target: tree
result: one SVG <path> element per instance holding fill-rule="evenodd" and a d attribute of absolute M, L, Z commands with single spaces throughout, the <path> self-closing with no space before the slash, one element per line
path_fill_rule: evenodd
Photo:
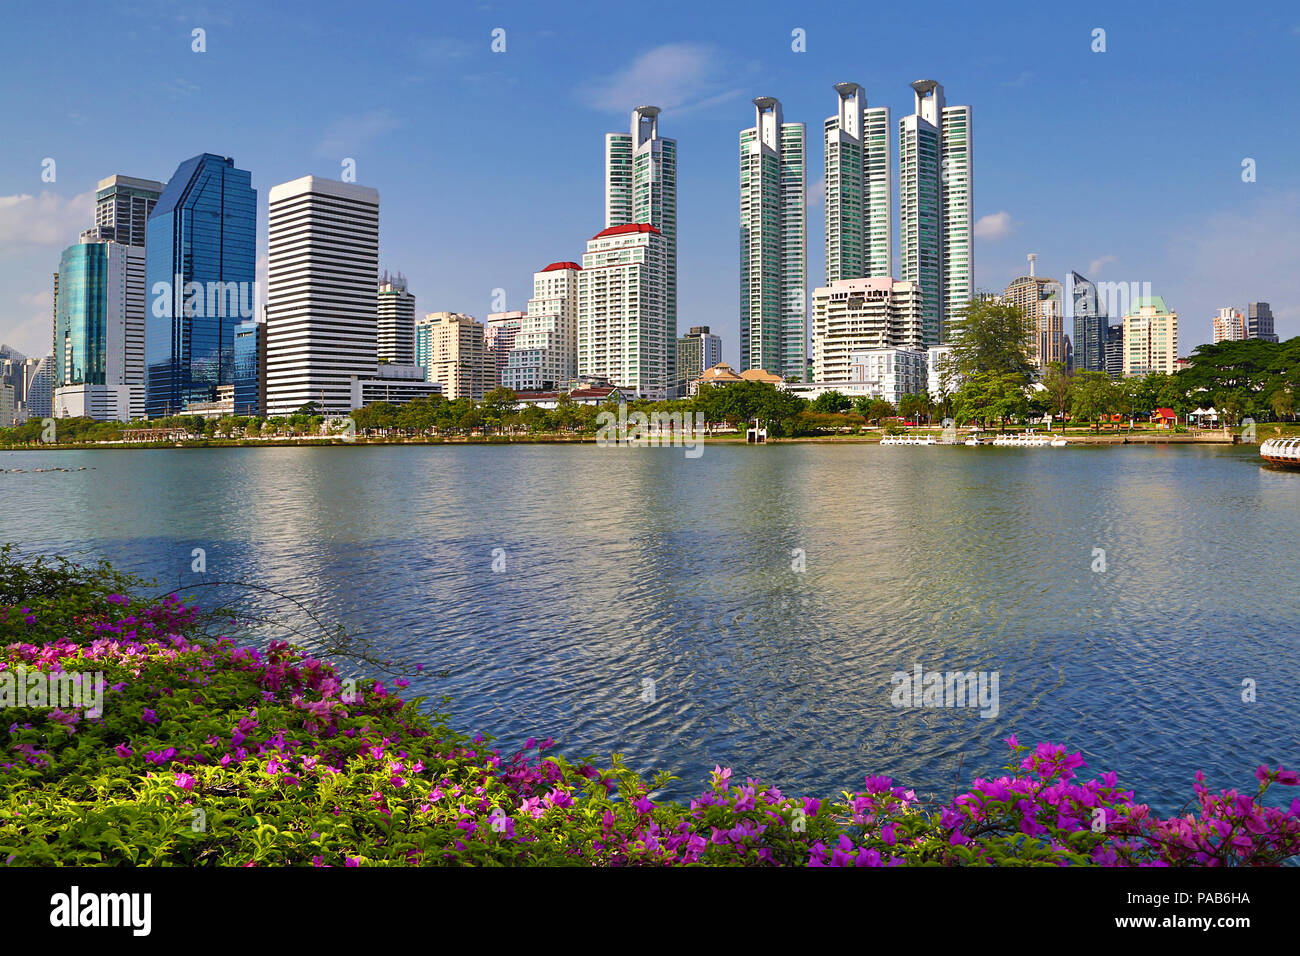
<path fill-rule="evenodd" d="M 485 422 L 495 425 L 498 429 L 502 428 L 506 415 L 513 410 L 517 400 L 516 394 L 513 390 L 505 388 L 495 388 L 485 395 L 482 409 Z"/>
<path fill-rule="evenodd" d="M 1010 420 L 1027 417 L 1030 403 L 1026 394 L 1023 374 L 1009 372 L 993 373 L 985 372 L 968 375 L 954 396 L 954 408 L 958 421 L 965 422 L 974 421 L 983 426 L 997 421 L 1003 431 Z"/>
<path fill-rule="evenodd" d="M 1063 362 L 1050 362 L 1047 367 L 1043 380 L 1048 408 L 1051 413 L 1061 421 L 1062 429 L 1064 431 L 1064 419 L 1070 407 L 1072 387 L 1072 378 Z"/>
<path fill-rule="evenodd" d="M 822 413 L 839 413 L 848 410 L 851 405 L 850 398 L 837 391 L 832 390 L 820 394 L 811 404 L 811 411 Z"/>
<path fill-rule="evenodd" d="M 1295 413 L 1294 397 L 1290 389 L 1278 388 L 1270 398 L 1270 407 L 1279 419 L 1289 416 L 1294 417 Z"/>
<path fill-rule="evenodd" d="M 865 419 L 878 425 L 886 418 L 894 416 L 897 411 L 892 403 L 878 398 L 869 400 L 862 414 Z"/>
<path fill-rule="evenodd" d="M 1094 432 L 1101 416 L 1114 412 L 1120 403 L 1121 391 L 1105 373 L 1094 371 L 1080 371 L 1075 374 L 1071 391 L 1071 414 L 1076 420 L 1093 422 Z"/>
<path fill-rule="evenodd" d="M 919 394 L 908 394 L 901 397 L 899 402 L 898 409 L 900 415 L 909 420 L 918 420 L 929 413 L 931 405 L 928 395 L 921 393 Z"/>
<path fill-rule="evenodd" d="M 462 412 L 457 421 L 457 426 L 464 431 L 469 432 L 481 426 L 483 419 L 482 411 L 475 407 L 471 407 Z"/>
<path fill-rule="evenodd" d="M 953 371 L 965 378 L 981 375 L 1020 375 L 1026 383 L 1036 370 L 1031 358 L 1032 323 L 1017 306 L 1000 303 L 987 299 L 976 299 L 967 304 L 950 328 L 950 340 L 953 344 L 950 361 Z"/>

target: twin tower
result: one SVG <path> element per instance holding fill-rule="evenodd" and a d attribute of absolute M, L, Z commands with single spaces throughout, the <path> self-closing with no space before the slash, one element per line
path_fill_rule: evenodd
<path fill-rule="evenodd" d="M 933 347 L 945 340 L 945 326 L 971 298 L 973 286 L 971 107 L 945 105 L 943 87 L 931 79 L 911 83 L 915 98 L 914 113 L 899 120 L 898 259 L 894 259 L 890 108 L 868 106 L 862 86 L 847 82 L 836 84 L 837 111 L 825 120 L 825 271 L 827 284 L 849 279 L 885 277 L 915 282 L 919 291 L 924 346 Z M 807 199 L 806 131 L 803 123 L 784 123 L 780 101 L 770 97 L 755 98 L 755 125 L 740 132 L 740 325 L 742 369 L 761 368 L 803 381 L 808 376 Z"/>

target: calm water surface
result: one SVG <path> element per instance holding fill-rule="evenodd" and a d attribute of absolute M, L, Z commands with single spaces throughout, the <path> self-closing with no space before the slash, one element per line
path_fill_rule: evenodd
<path fill-rule="evenodd" d="M 1300 749 L 1300 591 L 1295 570 L 1300 528 L 1300 474 L 1262 469 L 1252 448 L 1158 447 L 1039 449 L 885 448 L 868 445 L 713 446 L 691 461 L 679 450 L 540 446 L 369 447 L 0 453 L 0 490 L 0 537 L 29 549 L 102 556 L 133 572 L 192 585 L 191 549 L 206 548 L 209 579 L 243 580 L 281 590 L 408 660 L 451 673 L 415 680 L 413 690 L 436 699 L 448 693 L 457 728 L 492 733 L 511 751 L 529 736 L 553 736 L 570 756 L 621 751 L 633 767 L 676 771 L 675 797 L 700 792 L 715 762 L 795 792 L 830 796 L 882 771 L 926 794 L 948 797 L 955 783 L 1004 764 L 1003 736 L 1064 741 L 1166 810 L 1183 804 L 1197 768 L 1222 785 L 1249 787 L 1258 762 L 1296 764 Z M 977 711 L 893 708 L 890 676 L 919 664 L 928 669 L 998 671 L 1000 713 L 982 720 Z M 291 604 L 245 595 L 249 609 L 274 610 L 306 627 Z M 1257 703 L 1242 703 L 1242 679 L 1257 681 Z M 36 474 L 35 467 L 84 467 L 85 472 Z M 1094 548 L 1105 549 L 1106 572 L 1093 573 Z M 803 549 L 806 571 L 792 571 L 793 549 Z M 654 680 L 655 701 L 642 700 L 646 680 Z"/>

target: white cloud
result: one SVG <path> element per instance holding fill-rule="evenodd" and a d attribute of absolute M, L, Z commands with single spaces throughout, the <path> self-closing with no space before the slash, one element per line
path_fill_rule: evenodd
<path fill-rule="evenodd" d="M 983 239 L 994 241 L 1005 238 L 1012 233 L 1014 226 L 1010 213 L 1006 211 L 999 212 L 982 216 L 977 220 L 974 230 L 976 237 Z"/>
<path fill-rule="evenodd" d="M 70 245 L 77 241 L 80 231 L 92 225 L 94 217 L 94 190 L 65 199 L 60 195 L 46 191 L 36 196 L 25 194 L 0 196 L 0 257 L 14 254 L 34 245 Z"/>
<path fill-rule="evenodd" d="M 1106 265 L 1117 261 L 1116 256 L 1108 254 L 1091 261 L 1089 267 L 1088 278 L 1093 279 Z"/>
<path fill-rule="evenodd" d="M 824 205 L 826 184 L 824 175 L 811 184 L 808 189 L 807 198 L 807 206 L 814 207 Z"/>
<path fill-rule="evenodd" d="M 401 126 L 401 121 L 385 109 L 358 116 L 344 118 L 334 123 L 326 129 L 316 149 L 318 155 L 339 159 L 353 155 L 376 138 Z"/>
<path fill-rule="evenodd" d="M 630 113 L 638 105 L 653 105 L 679 113 L 703 108 L 741 96 L 741 89 L 727 89 L 728 71 L 719 52 L 708 45 L 688 43 L 671 43 L 654 48 L 639 56 L 624 69 L 588 84 L 581 91 L 583 98 L 597 109 Z"/>
<path fill-rule="evenodd" d="M 30 357 L 43 357 L 49 353 L 52 343 L 52 322 L 53 292 L 51 287 L 43 292 L 20 294 L 7 313 L 0 317 L 0 340 Z"/>

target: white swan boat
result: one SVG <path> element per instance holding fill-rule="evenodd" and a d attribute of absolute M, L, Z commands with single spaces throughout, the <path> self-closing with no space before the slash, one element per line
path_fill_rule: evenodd
<path fill-rule="evenodd" d="M 880 442 L 881 445 L 933 445 L 937 443 L 933 436 L 916 436 L 908 435 L 888 436 L 881 437 Z"/>
<path fill-rule="evenodd" d="M 1010 447 L 1042 447 L 1051 445 L 1051 441 L 1048 437 L 1031 432 L 1026 432 L 1022 434 L 1001 434 L 995 437 L 992 442 L 993 446 Z"/>
<path fill-rule="evenodd" d="M 1260 454 L 1263 459 L 1271 464 L 1294 468 L 1300 468 L 1300 438 L 1283 438 L 1281 439 L 1269 439 L 1260 444 Z"/>

